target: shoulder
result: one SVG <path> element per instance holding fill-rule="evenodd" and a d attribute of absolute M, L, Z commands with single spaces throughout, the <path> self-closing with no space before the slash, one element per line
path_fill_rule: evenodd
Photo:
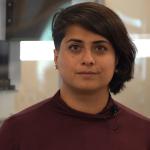
<path fill-rule="evenodd" d="M 38 114 L 39 116 L 39 113 L 42 113 L 48 109 L 48 107 L 50 107 L 51 102 L 51 98 L 47 98 L 49 99 L 42 100 L 42 101 L 31 106 L 17 113 L 10 117 L 13 118 L 20 118 L 28 116 L 32 116 Z"/>
<path fill-rule="evenodd" d="M 53 118 L 55 118 L 56 113 L 55 112 L 55 104 L 59 96 L 59 90 L 55 95 L 42 101 L 27 108 L 13 115 L 4 121 L 4 124 L 1 126 L 6 125 L 8 125 L 17 127 L 17 129 L 22 129 L 28 127 L 40 126 L 43 123 L 41 122 L 46 122 L 47 124 L 48 120 L 50 123 Z M 51 119 L 49 119 L 50 117 Z"/>
<path fill-rule="evenodd" d="M 124 105 L 116 101 L 115 102 L 119 109 L 119 114 L 120 118 L 122 121 L 126 121 L 126 123 L 131 124 L 134 126 L 134 125 L 139 126 L 141 126 L 149 128 L 150 131 L 150 119 L 147 117 L 139 113 Z"/>
<path fill-rule="evenodd" d="M 34 138 L 34 133 L 38 133 L 41 132 L 41 128 L 46 129 L 47 129 L 47 125 L 45 128 L 45 125 L 50 124 L 52 119 L 48 119 L 56 116 L 55 115 L 53 115 L 52 107 L 53 109 L 53 98 L 50 98 L 46 99 L 18 113 L 13 115 L 5 120 L 2 125 L 0 129 L 0 149 L 12 149 L 13 146 L 13 150 L 14 149 L 19 149 L 14 147 L 18 146 L 18 142 L 19 144 L 26 136 L 29 140 L 30 139 Z"/>
<path fill-rule="evenodd" d="M 0 141 L 0 146 L 4 144 L 1 144 L 4 143 L 18 143 L 17 141 L 21 140 L 19 138 L 23 137 L 27 134 L 29 134 L 31 137 L 33 131 L 36 130 L 38 131 L 41 127 L 43 123 L 43 119 L 44 121 L 46 120 L 47 122 L 48 114 L 47 116 L 45 115 L 48 111 L 51 116 L 51 109 L 49 109 L 51 106 L 51 98 L 46 99 L 38 103 L 33 105 L 26 109 L 11 116 L 4 121 L 0 129 L 0 138 L 1 142 Z M 3 145 L 5 145 L 6 147 L 6 144 Z"/>
<path fill-rule="evenodd" d="M 34 124 L 34 121 L 40 120 L 47 111 L 52 110 L 50 109 L 51 105 L 51 98 L 47 98 L 49 99 L 46 99 L 42 101 L 27 108 L 11 116 L 5 120 L 2 126 L 2 127 L 4 126 L 8 127 L 6 126 L 18 127 L 18 126 L 23 124 L 25 125 L 30 122 Z"/>
<path fill-rule="evenodd" d="M 114 101 L 118 109 L 118 111 L 116 115 L 115 116 L 115 123 L 117 124 L 118 128 L 117 132 L 116 132 L 122 140 L 126 141 L 129 144 L 126 144 L 132 149 L 149 149 L 150 145 L 150 119 L 137 112 L 126 106 L 116 101 Z M 132 147 L 137 147 L 135 148 L 131 148 Z"/>

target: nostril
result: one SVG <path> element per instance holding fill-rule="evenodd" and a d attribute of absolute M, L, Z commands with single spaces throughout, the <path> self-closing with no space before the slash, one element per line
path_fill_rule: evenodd
<path fill-rule="evenodd" d="M 91 65 L 89 66 L 94 65 L 94 62 L 92 61 L 82 61 L 82 65 Z"/>
<path fill-rule="evenodd" d="M 82 65 L 93 65 L 95 62 L 95 60 L 92 53 L 89 49 L 85 49 L 84 53 L 83 54 L 81 59 Z"/>

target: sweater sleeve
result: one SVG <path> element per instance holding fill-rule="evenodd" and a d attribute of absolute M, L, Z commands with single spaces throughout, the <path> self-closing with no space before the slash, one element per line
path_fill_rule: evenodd
<path fill-rule="evenodd" d="M 18 150 L 15 143 L 15 135 L 18 133 L 14 134 L 15 132 L 14 133 L 13 123 L 11 119 L 7 119 L 9 120 L 6 120 L 3 124 L 0 129 L 0 150 Z"/>

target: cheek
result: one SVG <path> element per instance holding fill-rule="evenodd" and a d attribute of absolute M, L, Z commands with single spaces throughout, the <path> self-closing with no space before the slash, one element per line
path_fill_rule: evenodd
<path fill-rule="evenodd" d="M 58 67 L 59 71 L 65 70 L 63 69 L 68 67 L 66 61 L 65 63 L 64 59 L 60 58 L 58 60 Z"/>
<path fill-rule="evenodd" d="M 64 55 L 60 55 L 60 56 L 58 60 L 58 65 L 59 71 L 63 72 L 61 71 L 66 72 L 68 72 L 66 71 L 71 70 L 72 66 L 72 60 L 68 57 Z"/>
<path fill-rule="evenodd" d="M 103 68 L 102 69 L 110 75 L 110 76 L 114 74 L 115 68 L 116 64 L 115 66 L 116 62 L 115 64 L 115 59 L 114 58 L 111 58 L 107 59 L 107 61 L 103 62 Z"/>

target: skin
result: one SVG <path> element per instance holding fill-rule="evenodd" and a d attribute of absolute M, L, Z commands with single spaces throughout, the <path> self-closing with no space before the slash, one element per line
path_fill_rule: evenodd
<path fill-rule="evenodd" d="M 96 114 L 103 110 L 107 103 L 109 95 L 109 83 L 113 76 L 115 70 L 116 62 L 115 50 L 113 48 L 111 44 L 107 39 L 100 35 L 87 30 L 82 27 L 78 25 L 72 25 L 68 27 L 65 36 L 62 41 L 59 49 L 55 49 L 54 54 L 54 60 L 60 75 L 61 79 L 60 94 L 63 99 L 68 106 L 78 111 L 91 114 Z"/>

